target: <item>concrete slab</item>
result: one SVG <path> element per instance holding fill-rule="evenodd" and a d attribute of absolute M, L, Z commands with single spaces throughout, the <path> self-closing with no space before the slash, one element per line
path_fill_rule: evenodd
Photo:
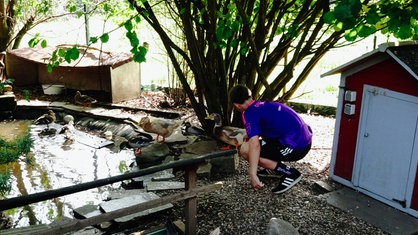
<path fill-rule="evenodd" d="M 132 180 L 137 181 L 143 181 L 144 183 L 145 186 L 146 184 L 147 183 L 153 181 L 161 181 L 170 180 L 174 178 L 175 178 L 175 176 L 172 169 L 167 169 L 165 170 L 159 171 L 154 173 L 138 177 L 133 178 Z M 132 170 L 133 171 L 139 170 L 139 168 L 135 166 Z"/>
<path fill-rule="evenodd" d="M 104 138 L 98 137 L 90 134 L 75 130 L 74 136 L 75 134 L 75 140 L 80 143 L 97 149 L 113 144 L 115 142 L 106 139 Z"/>
<path fill-rule="evenodd" d="M 116 210 L 127 207 L 159 198 L 159 196 L 151 192 L 143 193 L 139 195 L 134 195 L 106 202 L 100 204 L 101 209 L 106 212 L 110 212 Z M 143 216 L 147 215 L 173 207 L 174 206 L 170 203 L 164 205 L 136 213 L 115 219 L 115 222 L 121 222 L 119 223 L 127 222 L 132 219 Z"/>
<path fill-rule="evenodd" d="M 334 206 L 352 214 L 356 217 L 368 222 L 390 234 L 418 234 L 418 219 L 374 199 L 366 195 L 346 187 L 342 189 L 338 190 L 319 196 L 325 198 L 328 203 Z"/>
<path fill-rule="evenodd" d="M 90 218 L 96 216 L 103 214 L 99 207 L 96 205 L 86 205 L 81 207 L 80 207 L 73 210 L 74 216 L 75 218 L 80 219 Z M 91 226 L 88 227 L 78 231 L 78 233 L 73 233 L 76 234 L 89 234 L 89 232 L 91 232 L 90 234 L 102 234 L 103 232 L 96 231 L 97 229 Z M 94 226 L 97 227 L 101 229 L 105 229 L 110 227 L 113 223 L 112 221 L 106 221 L 96 225 Z"/>
<path fill-rule="evenodd" d="M 89 218 L 102 214 L 102 213 L 97 205 L 86 205 L 81 207 L 73 209 L 74 216 L 75 218 L 80 219 Z"/>
<path fill-rule="evenodd" d="M 142 193 L 146 193 L 146 189 L 133 189 L 127 190 L 121 189 L 119 190 L 110 192 L 107 198 L 107 200 L 112 200 L 119 199 L 124 197 L 138 195 Z"/>

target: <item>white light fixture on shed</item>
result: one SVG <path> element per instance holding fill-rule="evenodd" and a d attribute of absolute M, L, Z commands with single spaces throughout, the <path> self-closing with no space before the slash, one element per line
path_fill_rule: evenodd
<path fill-rule="evenodd" d="M 355 113 L 355 105 L 353 104 L 345 104 L 344 107 L 344 113 L 348 115 L 354 115 Z"/>
<path fill-rule="evenodd" d="M 345 93 L 344 100 L 350 102 L 354 102 L 356 99 L 356 91 L 352 91 L 349 90 L 345 91 Z"/>

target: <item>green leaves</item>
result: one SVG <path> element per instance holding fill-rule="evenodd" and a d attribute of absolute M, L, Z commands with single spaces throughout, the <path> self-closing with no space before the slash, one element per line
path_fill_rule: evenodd
<path fill-rule="evenodd" d="M 106 43 L 109 41 L 109 35 L 106 33 L 105 33 L 101 35 L 100 38 L 101 42 Z"/>
<path fill-rule="evenodd" d="M 324 22 L 327 24 L 333 24 L 336 19 L 334 15 L 334 12 L 326 12 L 323 17 Z"/>
<path fill-rule="evenodd" d="M 42 48 L 45 48 L 47 46 L 47 42 L 46 40 L 39 37 L 40 35 L 41 34 L 37 33 L 36 32 L 35 37 L 34 37 L 28 41 L 29 48 L 30 47 L 32 48 L 39 44 L 39 42 L 42 43 L 40 44 Z"/>
<path fill-rule="evenodd" d="M 323 17 L 324 22 L 334 26 L 335 31 L 345 30 L 344 36 L 346 40 L 353 41 L 360 37 L 364 38 L 380 30 L 384 34 L 392 34 L 397 38 L 402 40 L 418 38 L 418 1 L 412 0 L 393 1 L 387 0 L 369 2 L 371 1 L 347 0 L 342 0 L 337 2 L 333 10 L 324 14 Z"/>
<path fill-rule="evenodd" d="M 412 37 L 413 36 L 413 32 L 411 26 L 407 24 L 402 24 L 399 28 L 395 33 L 394 36 L 400 39 L 408 39 Z"/>
<path fill-rule="evenodd" d="M 3 197 L 9 193 L 11 191 L 12 187 L 12 181 L 10 180 L 11 176 L 10 172 L 9 172 L 7 167 L 6 166 L 5 173 L 0 173 L 0 196 Z"/>
<path fill-rule="evenodd" d="M 242 26 L 242 20 L 238 13 L 238 11 L 235 4 L 229 4 L 225 7 L 228 9 L 226 14 L 222 14 L 222 10 L 217 12 L 217 19 L 218 17 L 216 28 L 216 38 L 217 40 L 215 44 L 216 47 L 225 48 L 229 45 L 229 46 L 234 47 L 238 45 L 236 39 L 233 39 L 235 34 L 237 34 Z"/>
<path fill-rule="evenodd" d="M 75 45 L 74 47 L 67 49 L 67 50 L 64 57 L 67 62 L 67 63 L 71 63 L 72 60 L 74 60 L 74 61 L 78 59 L 80 54 L 78 49 Z"/>
<path fill-rule="evenodd" d="M 80 55 L 80 53 L 77 47 L 78 46 L 72 46 L 74 47 L 63 49 L 65 48 L 59 48 L 53 51 L 53 52 L 48 64 L 47 63 L 47 68 L 48 72 L 52 72 L 53 67 L 58 67 L 61 63 L 65 61 L 69 63 L 78 59 Z"/>
<path fill-rule="evenodd" d="M 381 19 L 378 13 L 375 4 L 367 13 L 366 17 L 365 18 L 367 23 L 373 25 L 377 24 Z"/>
<path fill-rule="evenodd" d="M 24 99 L 29 102 L 30 100 L 30 91 L 25 89 L 26 90 L 21 91 L 23 92 Z"/>
<path fill-rule="evenodd" d="M 373 26 L 361 25 L 357 28 L 357 32 L 358 36 L 364 38 L 372 34 L 376 31 L 376 28 Z"/>
<path fill-rule="evenodd" d="M 133 30 L 133 25 L 131 20 L 129 20 L 125 22 L 124 25 L 125 29 L 129 32 Z"/>
<path fill-rule="evenodd" d="M 344 34 L 344 38 L 348 41 L 354 41 L 357 37 L 357 31 L 354 29 L 350 30 L 346 30 Z"/>
<path fill-rule="evenodd" d="M 126 35 L 129 41 L 132 48 L 130 51 L 133 55 L 133 60 L 140 63 L 146 61 L 146 56 L 145 58 L 148 49 L 147 46 L 147 42 L 146 44 L 145 42 L 143 46 L 140 46 L 140 42 L 138 38 L 137 34 L 134 30 L 134 25 L 132 21 L 133 20 L 129 20 L 124 23 L 125 30 L 126 29 L 127 30 Z M 137 23 L 138 19 L 134 19 L 136 20 Z"/>
<path fill-rule="evenodd" d="M 362 6 L 360 1 L 358 0 L 345 0 L 340 2 L 342 3 L 338 5 L 337 5 L 334 10 L 333 17 L 336 21 L 341 22 L 343 22 L 343 26 L 342 28 L 343 30 L 347 30 L 352 28 L 356 26 L 357 17 L 359 14 Z"/>

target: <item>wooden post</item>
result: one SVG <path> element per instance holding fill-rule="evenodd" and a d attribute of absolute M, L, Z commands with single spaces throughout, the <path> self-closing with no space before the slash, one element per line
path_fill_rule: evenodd
<path fill-rule="evenodd" d="M 185 200 L 185 218 L 186 222 L 185 227 L 185 231 L 186 235 L 195 235 L 197 232 L 197 196 L 194 196 L 189 198 Z M 192 190 L 196 188 L 197 182 L 197 174 L 198 164 L 195 164 L 186 169 L 185 170 L 185 184 L 186 190 Z"/>

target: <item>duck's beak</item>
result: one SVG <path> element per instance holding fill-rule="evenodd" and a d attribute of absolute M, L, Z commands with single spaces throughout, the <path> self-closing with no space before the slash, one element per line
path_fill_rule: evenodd
<path fill-rule="evenodd" d="M 205 119 L 213 120 L 213 115 L 211 114 L 207 116 L 206 115 Z"/>

